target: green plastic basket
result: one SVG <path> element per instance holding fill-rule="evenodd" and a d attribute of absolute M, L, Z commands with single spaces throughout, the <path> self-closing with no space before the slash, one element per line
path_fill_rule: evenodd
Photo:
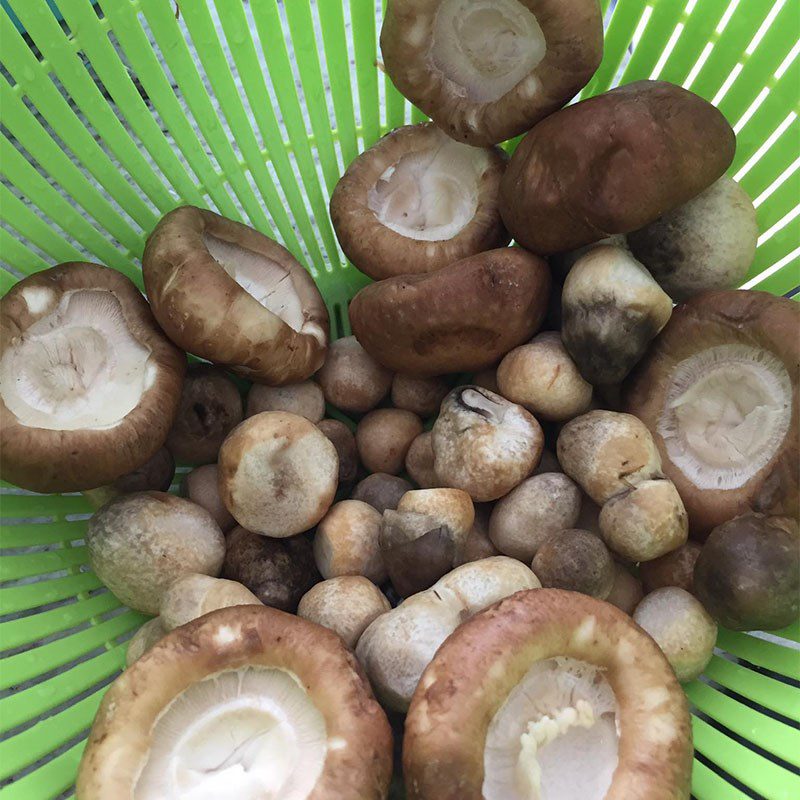
<path fill-rule="evenodd" d="M 346 303 L 367 280 L 344 261 L 328 218 L 327 201 L 343 167 L 387 130 L 425 117 L 402 98 L 378 68 L 381 0 L 56 0 L 63 22 L 43 0 L 4 0 L 0 23 L 3 74 L 0 80 L 0 202 L 2 206 L 0 292 L 23 276 L 66 260 L 85 259 L 115 267 L 141 285 L 140 260 L 145 238 L 161 214 L 182 203 L 207 206 L 279 239 L 309 268 L 329 304 L 335 335 L 349 334 Z M 124 665 L 125 641 L 145 618 L 120 606 L 88 568 L 83 536 L 90 508 L 81 496 L 37 496 L 7 486 L 3 488 L 0 623 L 0 782 L 2 800 L 37 800 L 70 795 L 85 736 L 105 688 Z M 738 149 L 731 173 L 756 201 L 761 235 L 746 286 L 792 295 L 800 281 L 800 159 L 799 0 L 604 0 L 607 29 L 604 61 L 583 95 L 599 93 L 618 83 L 655 76 L 682 84 L 717 104 L 738 131 Z M 720 631 L 718 651 L 702 679 L 686 687 L 694 708 L 695 763 L 692 792 L 700 800 L 800 797 L 800 627 L 771 638 Z"/>

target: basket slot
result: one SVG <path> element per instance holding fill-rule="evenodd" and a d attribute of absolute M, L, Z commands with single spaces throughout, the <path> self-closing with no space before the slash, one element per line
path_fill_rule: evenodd
<path fill-rule="evenodd" d="M 624 84 L 631 81 L 649 77 L 661 58 L 677 27 L 676 23 L 681 25 L 680 35 L 682 35 L 682 24 L 675 12 L 675 6 L 671 3 L 651 3 L 653 10 L 628 62 L 620 82 Z"/>
<path fill-rule="evenodd" d="M 156 222 L 157 216 L 96 141 L 47 75 L 48 67 L 38 61 L 9 19 L 3 11 L 0 15 L 0 37 L 3 43 L 3 63 L 17 82 L 21 92 L 35 105 L 36 110 L 53 129 L 58 131 L 59 137 L 80 162 L 82 168 L 94 177 L 108 195 L 141 227 L 149 230 Z M 7 115 L 4 106 L 1 114 Z M 59 27 L 59 36 L 64 36 Z"/>
<path fill-rule="evenodd" d="M 3 788 L 3 800 L 30 800 L 34 797 L 38 800 L 51 800 L 57 797 L 61 798 L 63 793 L 71 787 L 85 746 L 85 741 L 77 744 L 47 763 L 42 765 L 24 777 Z M 75 795 L 69 794 L 67 800 L 73 800 Z"/>
<path fill-rule="evenodd" d="M 81 495 L 41 495 L 29 493 L 23 494 L 10 494 L 3 494 L 0 502 L 2 506 L 3 520 L 9 520 L 14 518 L 23 519 L 30 518 L 32 509 L 36 510 L 35 516 L 46 516 L 91 513 L 92 509 L 85 498 Z M 8 483 L 3 486 L 10 488 Z"/>
<path fill-rule="evenodd" d="M 790 677 L 797 676 L 800 664 L 800 650 L 779 645 L 754 636 L 734 632 L 724 629 L 720 629 L 718 636 L 717 646 L 737 657 L 776 673 Z"/>
<path fill-rule="evenodd" d="M 722 800 L 751 800 L 751 796 L 743 793 L 699 760 L 695 759 L 692 774 L 692 797 L 698 800 Z"/>
<path fill-rule="evenodd" d="M 38 523 L 24 523 L 9 525 L 5 521 L 0 532 L 0 546 L 3 550 L 76 541 L 83 539 L 86 529 L 86 522 L 82 520 L 70 522 L 60 521 L 45 525 Z M 4 507 L 4 501 L 0 501 L 0 507 Z"/>
<path fill-rule="evenodd" d="M 693 71 L 698 71 L 697 64 L 709 46 L 713 49 L 714 32 L 724 13 L 728 2 L 708 2 L 696 3 L 684 20 L 684 28 L 670 57 L 659 74 L 660 79 L 689 87 L 689 79 Z"/>
<path fill-rule="evenodd" d="M 0 291 L 6 292 L 25 274 L 48 268 L 50 264 L 11 234 L 6 228 L 0 227 L 0 252 L 8 267 L 16 271 L 16 275 L 8 271 L 6 267 L 0 268 Z"/>
<path fill-rule="evenodd" d="M 383 77 L 383 81 L 385 100 L 385 106 L 386 130 L 392 130 L 397 127 L 402 126 L 405 122 L 407 102 L 403 96 L 395 87 L 388 74 L 384 73 Z M 385 12 L 387 0 L 382 0 L 382 10 Z M 380 59 L 380 52 L 378 55 Z"/>
<path fill-rule="evenodd" d="M 87 572 L 30 584 L 0 589 L 0 606 L 5 614 L 11 614 L 43 606 L 69 598 L 81 593 L 100 588 L 104 585 L 93 573 Z"/>
<path fill-rule="evenodd" d="M 369 148 L 380 136 L 378 73 L 375 64 L 377 57 L 377 33 L 375 15 L 375 0 L 349 0 L 354 47 L 361 123 L 364 149 Z"/>
<path fill-rule="evenodd" d="M 5 582 L 16 581 L 35 576 L 40 576 L 88 564 L 88 552 L 86 547 L 69 547 L 45 552 L 22 555 L 4 555 L 0 561 L 0 581 Z"/>

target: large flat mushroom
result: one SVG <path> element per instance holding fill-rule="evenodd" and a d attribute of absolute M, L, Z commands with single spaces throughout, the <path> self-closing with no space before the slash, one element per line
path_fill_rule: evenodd
<path fill-rule="evenodd" d="M 87 800 L 235 797 L 239 800 L 347 800 L 386 797 L 392 766 L 392 736 L 386 716 L 374 699 L 361 669 L 340 638 L 325 628 L 271 608 L 249 605 L 217 610 L 169 633 L 117 679 L 106 694 L 94 722 L 77 776 L 77 798 Z"/>
<path fill-rule="evenodd" d="M 329 319 L 325 304 L 311 276 L 284 247 L 250 227 L 199 208 L 183 206 L 165 215 L 148 238 L 142 261 L 145 286 L 154 315 L 168 336 L 186 351 L 224 366 L 255 382 L 277 385 L 297 383 L 310 377 L 324 362 L 329 333 Z"/>
<path fill-rule="evenodd" d="M 177 412 L 186 365 L 185 357 L 160 331 L 143 297 L 130 280 L 115 270 L 85 262 L 69 262 L 35 274 L 17 283 L 0 301 L 0 445 L 3 455 L 0 473 L 3 479 L 23 488 L 40 492 L 72 492 L 104 486 L 143 466 L 162 446 Z"/>

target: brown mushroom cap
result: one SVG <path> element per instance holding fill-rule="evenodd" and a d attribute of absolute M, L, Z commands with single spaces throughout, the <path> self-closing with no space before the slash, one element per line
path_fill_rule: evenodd
<path fill-rule="evenodd" d="M 263 781 L 264 790 L 286 798 L 300 781 L 299 797 L 346 800 L 387 795 L 392 769 L 392 739 L 390 727 L 354 657 L 335 634 L 313 623 L 265 607 L 245 606 L 218 610 L 170 633 L 114 682 L 100 705 L 79 770 L 76 793 L 84 800 L 105 800 L 132 796 L 153 797 L 176 796 L 184 792 L 174 772 L 191 775 L 192 784 L 219 796 L 240 789 L 242 772 L 252 781 Z M 262 772 L 257 768 L 288 750 L 286 772 Z M 266 727 L 272 747 L 265 752 L 251 745 L 245 749 L 254 726 L 253 736 Z M 192 715 L 185 705 L 192 702 L 206 713 Z"/>
<path fill-rule="evenodd" d="M 412 484 L 400 477 L 383 473 L 375 473 L 365 478 L 357 484 L 352 494 L 351 499 L 365 502 L 374 508 L 381 514 L 387 509 L 396 509 L 401 497 L 407 492 L 414 488 Z"/>
<path fill-rule="evenodd" d="M 624 233 L 644 227 L 662 214 L 691 199 L 718 179 L 732 162 L 736 136 L 724 116 L 711 103 L 676 85 L 658 81 L 637 81 L 590 98 L 548 116 L 523 139 L 513 156 L 501 183 L 501 211 L 506 225 L 518 243 L 534 252 L 545 254 L 571 250 L 616 233 Z"/>
<path fill-rule="evenodd" d="M 253 384 L 247 396 L 246 416 L 249 417 L 265 411 L 285 411 L 305 417 L 314 423 L 319 423 L 325 415 L 325 399 L 321 388 L 314 381 L 309 380 L 296 384 L 274 387 L 261 384 Z"/>
<path fill-rule="evenodd" d="M 102 507 L 89 521 L 86 536 L 89 561 L 95 573 L 118 599 L 132 608 L 150 614 L 159 614 L 161 600 L 168 587 L 177 579 L 189 573 L 199 573 L 215 576 L 219 574 L 225 554 L 225 539 L 217 524 L 206 510 L 184 499 L 163 492 L 148 491 L 121 496 Z"/>
<path fill-rule="evenodd" d="M 407 452 L 415 438 L 422 433 L 423 425 L 419 417 L 411 412 L 399 409 L 376 409 L 366 414 L 357 427 L 355 438 L 360 459 L 366 469 L 372 473 L 380 472 L 390 474 L 398 474 L 403 468 Z"/>
<path fill-rule="evenodd" d="M 332 443 L 316 426 L 303 417 L 285 412 L 264 412 L 247 419 L 234 429 L 223 444 L 219 454 L 219 488 L 224 504 L 239 523 L 254 532 L 273 537 L 285 537 L 309 530 L 324 516 L 333 501 L 338 483 L 338 456 Z"/>
<path fill-rule="evenodd" d="M 621 564 L 614 562 L 614 581 L 611 591 L 605 601 L 615 606 L 631 616 L 644 595 L 642 581 L 632 575 L 630 571 Z"/>
<path fill-rule="evenodd" d="M 256 534 L 238 526 L 227 536 L 227 549 L 221 575 L 224 578 L 244 584 L 263 604 L 286 611 L 294 612 L 301 598 L 320 578 L 314 562 L 312 546 L 304 536 L 276 539 Z"/>
<path fill-rule="evenodd" d="M 434 459 L 432 441 L 432 432 L 426 431 L 415 438 L 411 444 L 406 455 L 405 464 L 406 471 L 411 479 L 422 489 L 437 488 L 441 483 L 436 475 L 434 468 Z"/>
<path fill-rule="evenodd" d="M 497 499 L 506 494 L 530 474 L 538 462 L 543 447 L 543 433 L 537 421 L 526 410 L 498 395 L 483 389 L 469 386 L 455 388 L 442 404 L 442 411 L 433 428 L 434 463 L 436 474 L 445 485 L 465 490 L 475 501 L 483 502 Z"/>
<path fill-rule="evenodd" d="M 508 158 L 500 148 L 477 149 L 451 140 L 432 123 L 398 127 L 352 161 L 337 184 L 330 201 L 331 219 L 342 249 L 349 260 L 360 270 L 376 280 L 403 274 L 429 272 L 485 250 L 506 245 L 510 239 L 502 223 L 497 205 L 500 180 Z"/>
<path fill-rule="evenodd" d="M 349 483 L 355 480 L 359 468 L 358 454 L 354 434 L 346 424 L 336 419 L 322 419 L 316 425 L 333 444 L 336 449 L 339 460 L 339 483 Z"/>
<path fill-rule="evenodd" d="M 1 479 L 35 492 L 70 492 L 104 486 L 142 466 L 161 448 L 177 412 L 186 358 L 160 331 L 145 301 L 133 283 L 117 271 L 90 263 L 71 262 L 31 275 L 13 286 L 0 302 L 0 448 L 2 452 Z"/>
<path fill-rule="evenodd" d="M 323 581 L 315 585 L 304 595 L 299 604 L 297 614 L 302 617 L 332 630 L 352 649 L 367 626 L 377 617 L 391 609 L 390 603 L 377 586 L 362 576 L 340 576 Z"/>
<path fill-rule="evenodd" d="M 589 0 L 495 0 L 491 3 L 466 5 L 452 0 L 424 0 L 411 4 L 395 0 L 388 3 L 380 38 L 383 60 L 388 73 L 398 90 L 454 139 L 476 145 L 495 144 L 521 134 L 573 97 L 589 80 L 600 63 L 603 50 L 602 18 L 598 4 Z"/>
<path fill-rule="evenodd" d="M 398 373 L 394 376 L 392 384 L 391 397 L 392 404 L 397 408 L 413 412 L 422 418 L 437 414 L 442 401 L 449 391 L 449 387 L 446 381 L 440 377 L 417 377 Z"/>
<path fill-rule="evenodd" d="M 503 248 L 484 252 L 451 264 L 433 273 L 398 276 L 367 286 L 356 295 L 349 307 L 351 326 L 359 342 L 378 361 L 390 369 L 422 376 L 440 375 L 451 372 L 480 370 L 493 364 L 510 350 L 528 339 L 537 331 L 544 317 L 551 282 L 548 268 L 543 260 L 519 248 Z"/>
<path fill-rule="evenodd" d="M 324 361 L 329 331 L 328 312 L 311 276 L 284 247 L 250 227 L 202 209 L 184 206 L 167 213 L 149 236 L 142 259 L 145 287 L 154 315 L 168 336 L 188 352 L 225 366 L 254 381 L 278 386 L 303 381 L 316 371 Z"/>
<path fill-rule="evenodd" d="M 224 439 L 243 419 L 243 404 L 238 388 L 222 370 L 208 365 L 196 364 L 189 368 L 183 388 L 178 412 L 167 438 L 166 445 L 178 461 L 193 464 L 204 464 L 215 462 Z"/>
<path fill-rule="evenodd" d="M 567 529 L 553 534 L 540 546 L 530 566 L 544 587 L 565 589 L 590 595 L 599 599 L 607 598 L 613 587 L 615 578 L 614 563 L 608 550 L 601 540 L 590 532 L 578 529 Z"/>
<path fill-rule="evenodd" d="M 688 513 L 692 534 L 704 537 L 715 526 L 749 510 L 793 517 L 800 515 L 800 387 L 800 307 L 796 302 L 757 291 L 723 291 L 698 294 L 678 307 L 629 382 L 625 396 L 626 408 L 642 420 L 652 433 L 662 461 L 664 473 L 674 482 Z"/>
<path fill-rule="evenodd" d="M 181 494 L 210 513 L 224 534 L 236 526 L 236 521 L 225 506 L 220 496 L 219 489 L 218 468 L 216 464 L 208 464 L 196 468 L 185 475 L 181 487 Z"/>
<path fill-rule="evenodd" d="M 642 563 L 639 568 L 639 572 L 645 592 L 649 593 L 659 588 L 670 586 L 676 586 L 693 594 L 693 575 L 696 562 L 702 548 L 699 543 L 689 540 L 685 544 L 658 558 Z"/>
<path fill-rule="evenodd" d="M 525 796 L 512 780 L 505 784 L 505 794 L 492 791 L 501 777 L 495 764 L 487 774 L 487 740 L 499 740 L 508 747 L 509 773 L 517 763 L 523 776 L 532 772 L 530 758 L 520 758 L 523 737 L 529 724 L 536 725 L 543 716 L 573 707 L 577 698 L 568 691 L 556 692 L 557 678 L 553 672 L 552 701 L 538 692 L 547 692 L 546 680 L 531 684 L 524 698 L 514 689 L 547 669 L 566 669 L 573 674 L 599 671 L 613 696 L 613 716 L 607 712 L 605 725 L 618 726 L 615 759 L 599 764 L 585 755 L 598 752 L 592 739 L 603 734 L 603 724 L 587 730 L 581 757 L 570 758 L 568 746 L 564 757 L 547 758 L 534 750 L 529 756 L 543 768 L 543 781 L 559 777 L 552 771 L 565 769 L 605 800 L 628 800 L 639 797 L 653 800 L 689 798 L 693 750 L 688 703 L 664 656 L 653 641 L 623 613 L 609 604 L 570 592 L 546 589 L 517 593 L 461 625 L 441 647 L 423 675 L 406 718 L 403 757 L 404 774 L 411 800 L 516 800 Z M 505 739 L 495 722 L 506 718 L 511 726 Z"/>
<path fill-rule="evenodd" d="M 364 413 L 375 407 L 389 391 L 392 380 L 392 373 L 379 364 L 370 356 L 353 336 L 338 339 L 331 343 L 326 360 L 316 377 L 324 393 L 327 402 L 346 413 Z"/>
<path fill-rule="evenodd" d="M 113 489 L 123 493 L 128 493 L 151 490 L 167 492 L 170 487 L 175 474 L 175 462 L 171 453 L 166 447 L 162 447 L 147 461 L 139 467 L 131 472 L 118 478 L 112 485 Z"/>

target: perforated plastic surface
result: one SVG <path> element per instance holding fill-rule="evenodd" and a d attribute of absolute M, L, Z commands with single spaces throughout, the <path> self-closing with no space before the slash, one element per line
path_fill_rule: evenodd
<path fill-rule="evenodd" d="M 345 303 L 367 280 L 344 262 L 330 224 L 326 203 L 343 167 L 387 130 L 424 117 L 408 105 L 377 67 L 381 4 L 372 0 L 143 0 L 56 0 L 64 20 L 60 23 L 45 0 L 11 0 L 18 24 L 0 9 L 2 72 L 0 79 L 0 257 L 0 288 L 4 293 L 18 278 L 62 261 L 86 258 L 119 269 L 142 286 L 139 260 L 147 234 L 162 213 L 181 203 L 203 205 L 252 225 L 284 243 L 312 272 L 329 304 L 336 336 L 349 333 Z M 35 800 L 70 795 L 84 737 L 105 687 L 124 665 L 125 641 L 145 618 L 121 607 L 88 569 L 83 537 L 89 508 L 81 496 L 37 496 L 4 487 L 0 593 L 0 775 L 2 800 Z M 799 62 L 800 4 L 795 0 L 625 0 L 605 2 L 607 30 L 604 62 L 582 95 L 599 93 L 620 82 L 655 76 L 682 84 L 717 104 L 738 131 L 738 150 L 730 173 L 755 200 L 761 233 L 756 258 L 745 286 L 790 295 L 800 282 L 800 120 Z M 800 630 L 797 626 L 773 640 L 721 631 L 718 650 L 703 679 L 686 688 L 694 707 L 695 761 L 693 791 L 699 800 L 800 797 Z"/>

